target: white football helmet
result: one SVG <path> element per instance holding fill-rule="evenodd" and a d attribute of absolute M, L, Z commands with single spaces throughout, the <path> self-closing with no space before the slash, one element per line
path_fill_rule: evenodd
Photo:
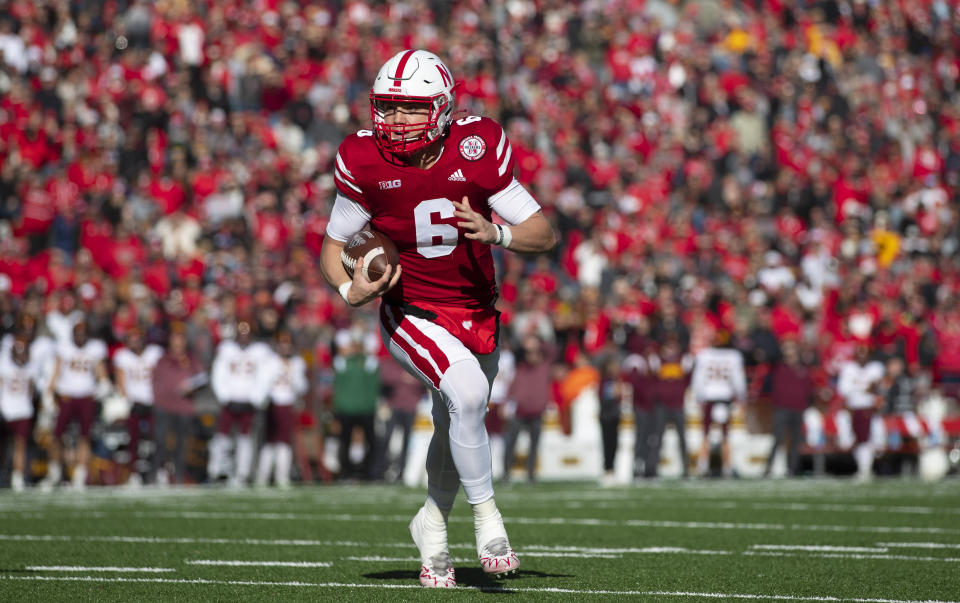
<path fill-rule="evenodd" d="M 444 135 L 452 120 L 456 84 L 449 70 L 436 55 L 427 51 L 410 49 L 400 52 L 387 61 L 378 72 L 370 94 L 371 110 L 375 140 L 384 150 L 397 155 L 405 156 L 425 147 Z M 407 124 L 388 124 L 384 117 L 390 103 L 420 104 L 429 109 L 427 121 Z"/>

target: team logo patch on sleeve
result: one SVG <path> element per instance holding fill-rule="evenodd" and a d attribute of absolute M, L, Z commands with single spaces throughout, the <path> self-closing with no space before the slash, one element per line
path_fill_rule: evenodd
<path fill-rule="evenodd" d="M 486 145 L 483 139 L 479 136 L 475 135 L 471 135 L 462 139 L 459 145 L 460 152 L 463 158 L 469 161 L 475 161 L 480 159 L 486 153 Z"/>

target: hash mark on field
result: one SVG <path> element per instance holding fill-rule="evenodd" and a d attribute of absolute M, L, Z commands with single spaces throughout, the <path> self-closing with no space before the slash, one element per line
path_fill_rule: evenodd
<path fill-rule="evenodd" d="M 189 565 L 218 566 L 255 567 L 285 567 L 308 568 L 331 567 L 331 562 L 284 561 L 255 561 L 233 560 L 186 560 L 185 563 Z"/>
<path fill-rule="evenodd" d="M 76 571 L 99 572 L 138 573 L 157 573 L 174 572 L 174 568 L 144 567 L 128 567 L 106 566 L 62 566 L 58 565 L 50 566 L 37 565 L 35 566 L 26 566 L 24 569 L 28 571 L 56 571 L 71 572 Z"/>
<path fill-rule="evenodd" d="M 524 587 L 508 588 L 496 586 L 460 586 L 462 590 L 470 589 L 484 592 L 507 593 L 547 593 L 580 595 L 664 597 L 796 601 L 871 603 L 960 603 L 956 601 L 927 600 L 923 601 L 880 598 L 840 597 L 826 595 L 810 596 L 676 591 L 594 590 L 542 587 Z M 0 575 L 0 580 L 69 581 L 80 582 L 141 583 L 246 586 L 268 587 L 272 586 L 293 587 L 378 589 L 421 590 L 421 586 L 413 584 L 373 584 L 329 582 L 319 583 L 296 581 L 252 581 L 196 579 L 100 577 L 96 576 L 26 576 Z"/>

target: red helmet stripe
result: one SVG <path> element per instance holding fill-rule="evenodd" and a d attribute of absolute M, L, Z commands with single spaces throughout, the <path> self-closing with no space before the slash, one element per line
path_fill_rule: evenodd
<path fill-rule="evenodd" d="M 400 86 L 404 71 L 407 63 L 410 57 L 416 50 L 407 50 L 401 58 L 398 64 L 396 71 L 394 75 L 394 86 Z"/>

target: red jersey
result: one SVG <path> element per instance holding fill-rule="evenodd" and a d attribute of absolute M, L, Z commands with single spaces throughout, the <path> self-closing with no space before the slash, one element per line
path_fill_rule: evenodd
<path fill-rule="evenodd" d="M 339 148 L 335 176 L 338 192 L 360 205 L 370 214 L 370 227 L 383 233 L 397 245 L 403 270 L 400 282 L 383 297 L 394 303 L 420 303 L 476 309 L 491 307 L 498 295 L 490 246 L 467 238 L 457 224 L 453 202 L 467 197 L 472 209 L 492 221 L 492 212 L 488 199 L 512 183 L 514 163 L 511 147 L 501 126 L 488 118 L 470 116 L 456 121 L 451 125 L 439 159 L 428 169 L 402 165 L 380 149 L 371 131 L 362 130 L 346 138 Z"/>

